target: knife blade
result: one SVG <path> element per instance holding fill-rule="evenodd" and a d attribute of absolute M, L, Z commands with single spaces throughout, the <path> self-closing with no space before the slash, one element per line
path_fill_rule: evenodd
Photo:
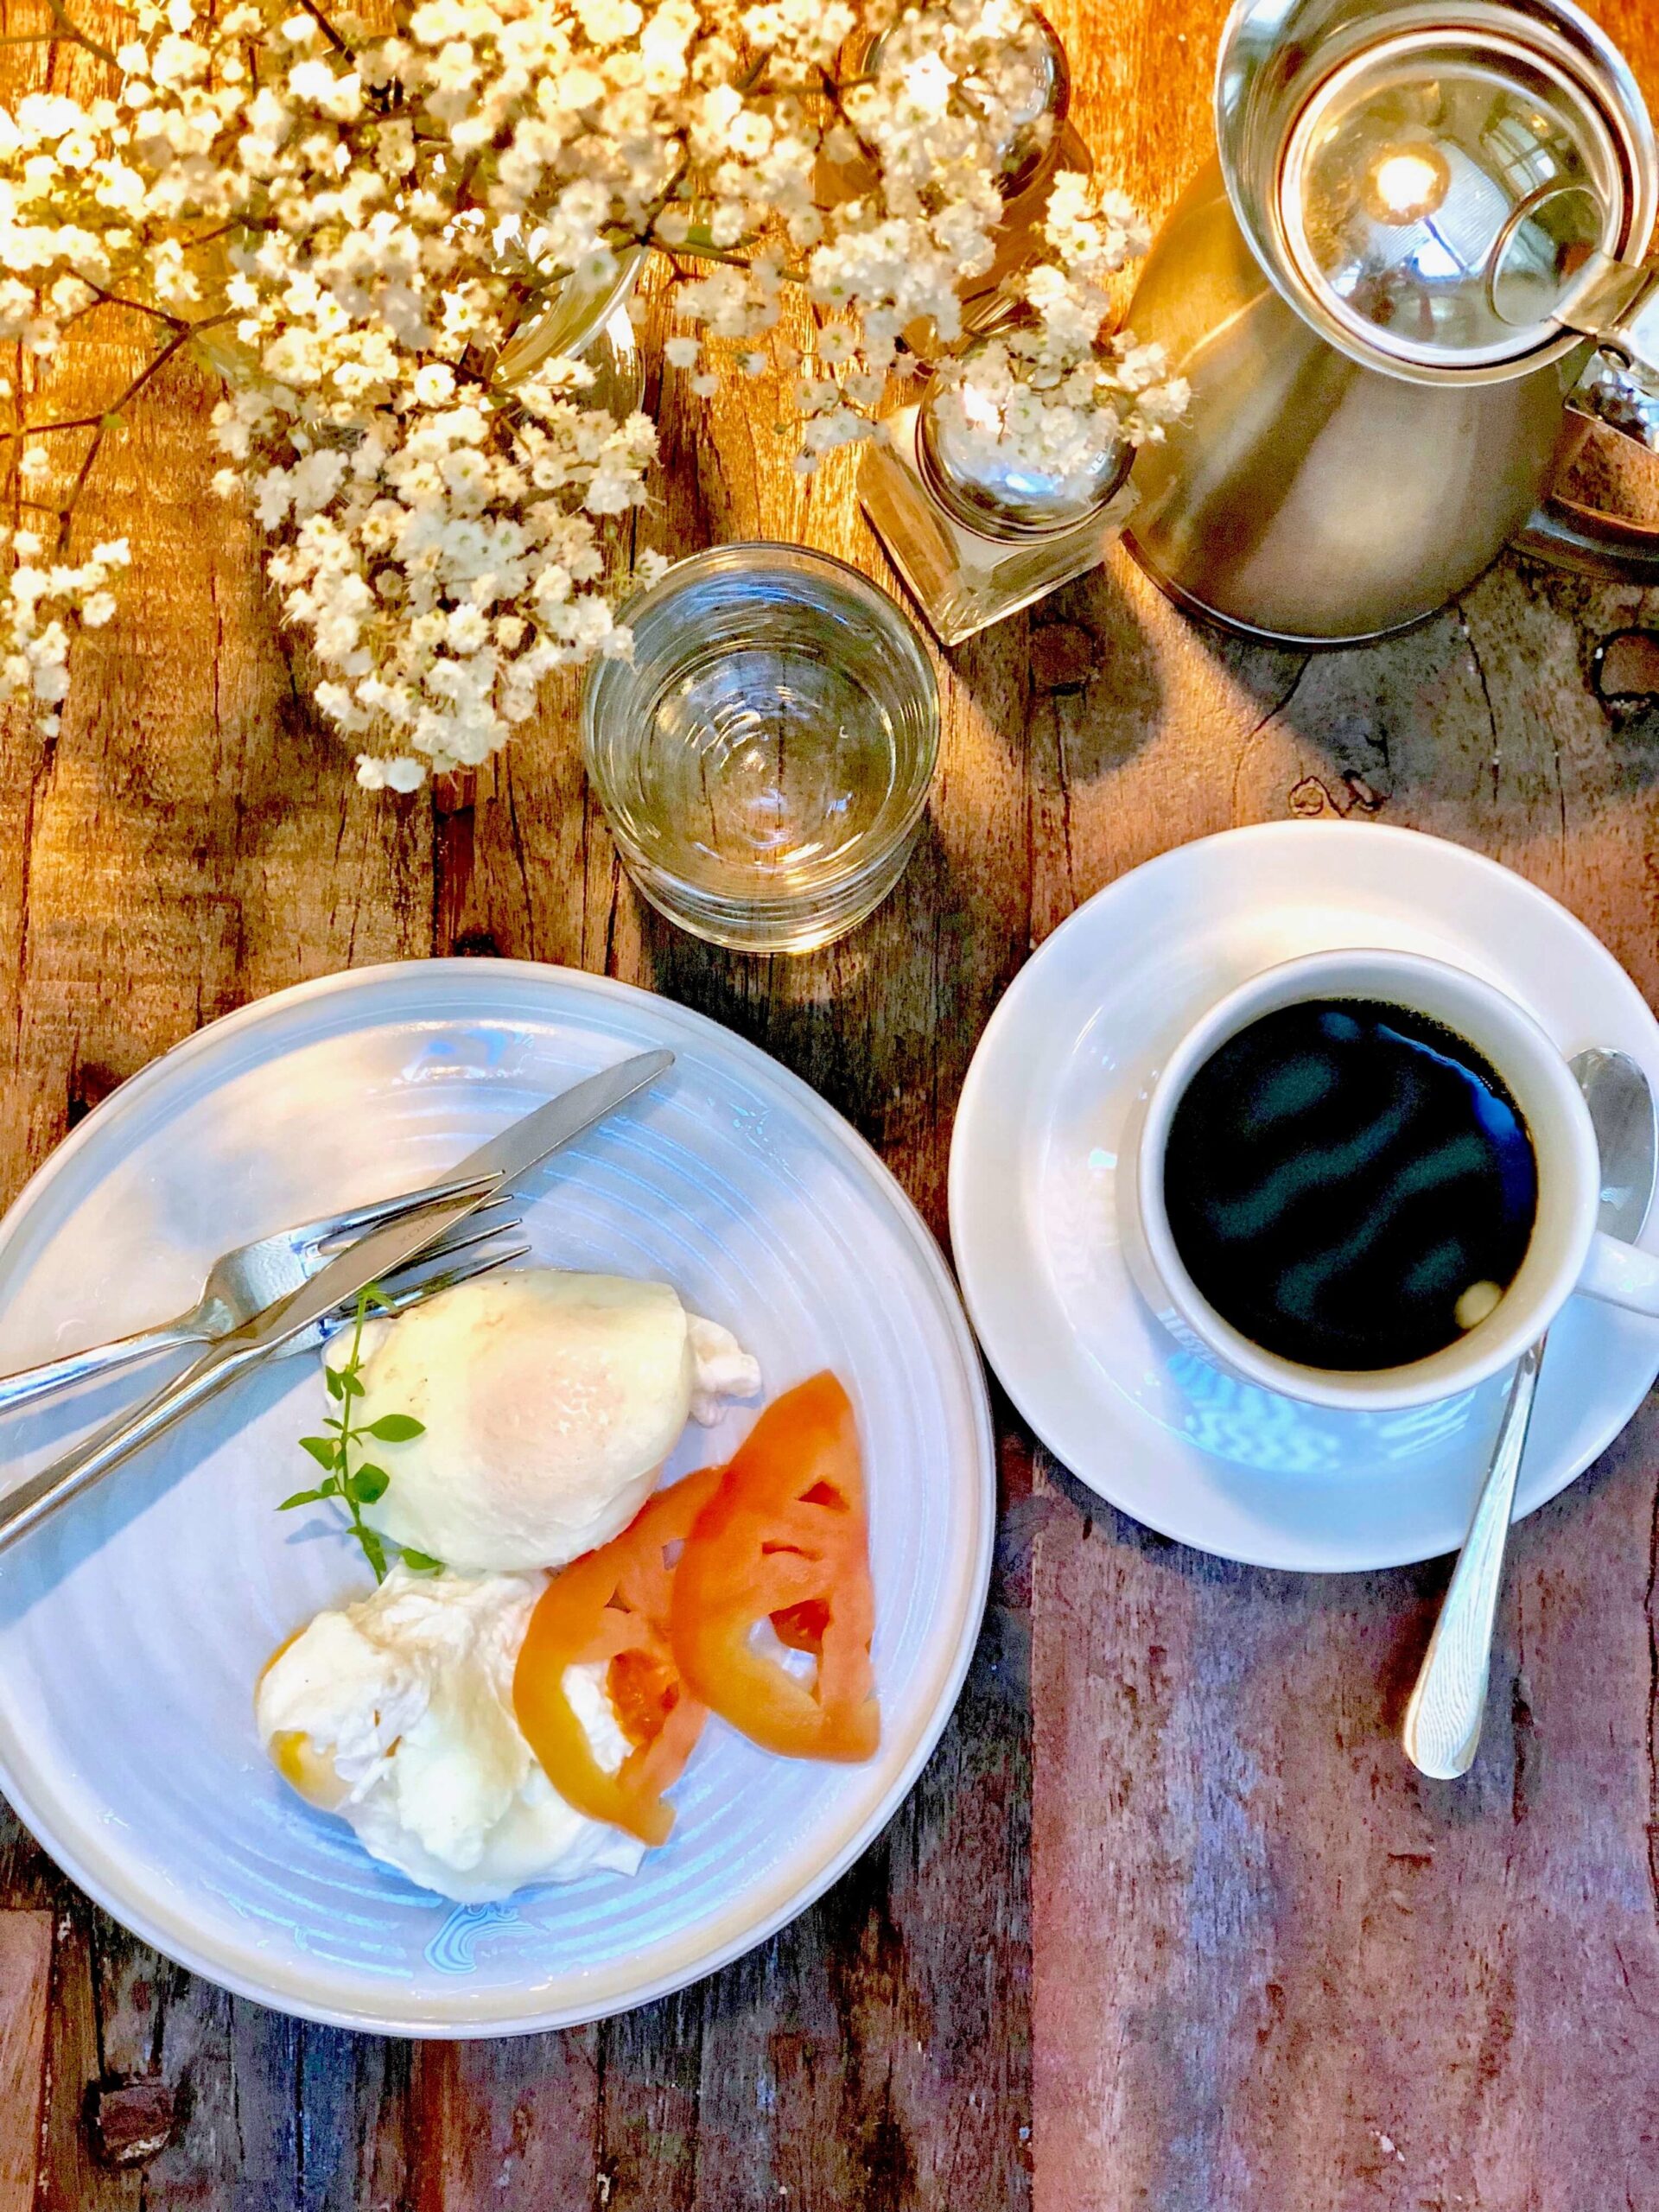
<path fill-rule="evenodd" d="M 0 1497 L 0 1552 L 194 1409 L 322 1317 L 418 1254 L 469 1212 L 612 1111 L 673 1065 L 672 1053 L 655 1051 L 587 1079 L 519 1120 L 468 1157 L 438 1188 L 443 1195 L 423 1205 L 420 1193 L 410 1197 L 411 1208 L 355 1242 L 302 1287 L 214 1343 L 191 1367 L 144 1402 Z"/>
<path fill-rule="evenodd" d="M 357 1240 L 303 1286 L 219 1341 L 270 1351 L 334 1309 L 353 1302 L 364 1289 L 415 1256 L 486 1198 L 498 1198 L 514 1183 L 658 1078 L 675 1064 L 672 1052 L 658 1050 L 633 1057 L 577 1084 L 515 1122 L 464 1159 L 431 1192 L 411 1194 L 411 1211 Z"/>
<path fill-rule="evenodd" d="M 361 1290 L 413 1257 L 486 1198 L 498 1198 L 536 1167 L 666 1072 L 675 1064 L 672 1052 L 664 1049 L 639 1054 L 585 1079 L 515 1122 L 465 1158 L 431 1191 L 411 1194 L 409 1205 L 432 1211 L 436 1225 L 423 1227 L 429 1215 L 401 1213 L 391 1223 L 356 1241 L 302 1287 L 220 1341 L 230 1343 L 240 1338 L 271 1350 L 334 1308 L 353 1301 Z M 437 1203 L 477 1184 L 463 1203 L 439 1210 Z M 372 1261 L 379 1249 L 386 1254 L 365 1272 L 356 1262 Z"/>
<path fill-rule="evenodd" d="M 449 1201 L 420 1205 L 358 1239 L 298 1289 L 262 1309 L 247 1322 L 217 1339 L 213 1347 L 238 1347 L 257 1352 L 272 1351 L 334 1309 L 353 1303 L 363 1291 L 409 1261 L 496 1192 L 499 1186 L 494 1177 L 487 1173 L 450 1179 L 457 1192 Z"/>
<path fill-rule="evenodd" d="M 675 1063 L 675 1053 L 665 1048 L 634 1056 L 583 1080 L 519 1120 L 465 1158 L 452 1172 L 456 1178 L 493 1174 L 499 1178 L 499 1196 L 552 1154 L 668 1071 Z"/>

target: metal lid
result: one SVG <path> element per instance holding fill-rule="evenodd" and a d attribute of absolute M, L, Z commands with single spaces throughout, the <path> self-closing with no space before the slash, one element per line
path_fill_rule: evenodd
<path fill-rule="evenodd" d="M 1507 361 L 1551 338 L 1554 316 L 1593 252 L 1614 254 L 1625 221 L 1625 190 L 1618 153 L 1606 120 L 1567 75 L 1519 41 L 1451 30 L 1386 40 L 1328 76 L 1308 99 L 1288 136 L 1281 169 L 1281 215 L 1293 262 L 1334 316 L 1382 350 L 1419 364 L 1452 366 Z"/>
<path fill-rule="evenodd" d="M 1458 0 L 1390 6 L 1346 0 L 1241 0 L 1224 35 L 1217 85 L 1218 127 L 1230 189 L 1247 234 L 1274 282 L 1341 347 L 1370 364 L 1421 378 L 1503 376 L 1540 365 L 1578 342 L 1561 321 L 1597 257 L 1640 257 L 1655 216 L 1655 147 L 1645 108 L 1624 63 L 1593 24 L 1564 0 Z"/>

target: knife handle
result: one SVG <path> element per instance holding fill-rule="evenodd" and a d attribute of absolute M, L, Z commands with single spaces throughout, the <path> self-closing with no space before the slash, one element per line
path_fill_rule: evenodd
<path fill-rule="evenodd" d="M 5 1549 L 182 1417 L 223 1389 L 239 1372 L 264 1357 L 264 1348 L 241 1344 L 212 1345 L 196 1362 L 130 1412 L 119 1416 L 0 1497 L 0 1552 Z"/>

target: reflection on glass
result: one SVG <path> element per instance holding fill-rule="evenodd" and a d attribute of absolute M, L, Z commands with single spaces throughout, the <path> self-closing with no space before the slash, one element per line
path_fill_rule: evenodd
<path fill-rule="evenodd" d="M 1570 87 L 1496 41 L 1459 46 L 1450 36 L 1385 44 L 1335 78 L 1303 112 L 1287 162 L 1286 230 L 1304 275 L 1351 320 L 1425 362 L 1453 365 L 1462 357 L 1515 350 L 1516 327 L 1546 322 L 1589 253 L 1612 240 L 1622 212 L 1605 128 Z"/>
<path fill-rule="evenodd" d="M 1396 227 L 1422 221 L 1440 211 L 1452 181 L 1452 170 L 1444 155 L 1432 143 L 1418 145 L 1386 148 L 1375 159 L 1364 181 L 1362 196 L 1367 211 L 1381 225 Z"/>

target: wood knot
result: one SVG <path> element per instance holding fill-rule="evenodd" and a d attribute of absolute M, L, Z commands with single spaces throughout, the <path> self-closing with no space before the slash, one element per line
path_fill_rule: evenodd
<path fill-rule="evenodd" d="M 158 2075 L 115 2077 L 92 2085 L 87 2097 L 87 2127 L 94 2155 L 105 2164 L 131 2169 L 147 2164 L 175 2139 L 181 2118 L 181 2101 L 175 2090 Z"/>
<path fill-rule="evenodd" d="M 1292 815 L 1303 818 L 1313 818 L 1327 815 L 1338 815 L 1342 812 L 1325 785 L 1318 777 L 1306 776 L 1294 785 L 1288 795 L 1288 810 Z"/>
<path fill-rule="evenodd" d="M 1081 692 L 1098 670 L 1098 645 L 1093 634 L 1078 625 L 1053 622 L 1035 629 L 1030 639 L 1032 683 L 1037 691 L 1052 695 Z"/>
<path fill-rule="evenodd" d="M 1310 775 L 1300 779 L 1289 791 L 1287 804 L 1291 815 L 1311 819 L 1325 816 L 1346 817 L 1354 814 L 1375 815 L 1386 805 L 1390 793 L 1378 790 L 1355 770 L 1344 772 L 1339 785 L 1334 789 L 1319 778 Z"/>
<path fill-rule="evenodd" d="M 454 957 L 493 958 L 500 957 L 498 943 L 492 932 L 486 930 L 474 930 L 462 932 L 454 939 L 451 949 Z"/>
<path fill-rule="evenodd" d="M 1659 696 L 1659 629 L 1626 628 L 1610 634 L 1595 647 L 1590 664 L 1592 684 L 1599 700 L 1606 707 L 1629 706 Z"/>

